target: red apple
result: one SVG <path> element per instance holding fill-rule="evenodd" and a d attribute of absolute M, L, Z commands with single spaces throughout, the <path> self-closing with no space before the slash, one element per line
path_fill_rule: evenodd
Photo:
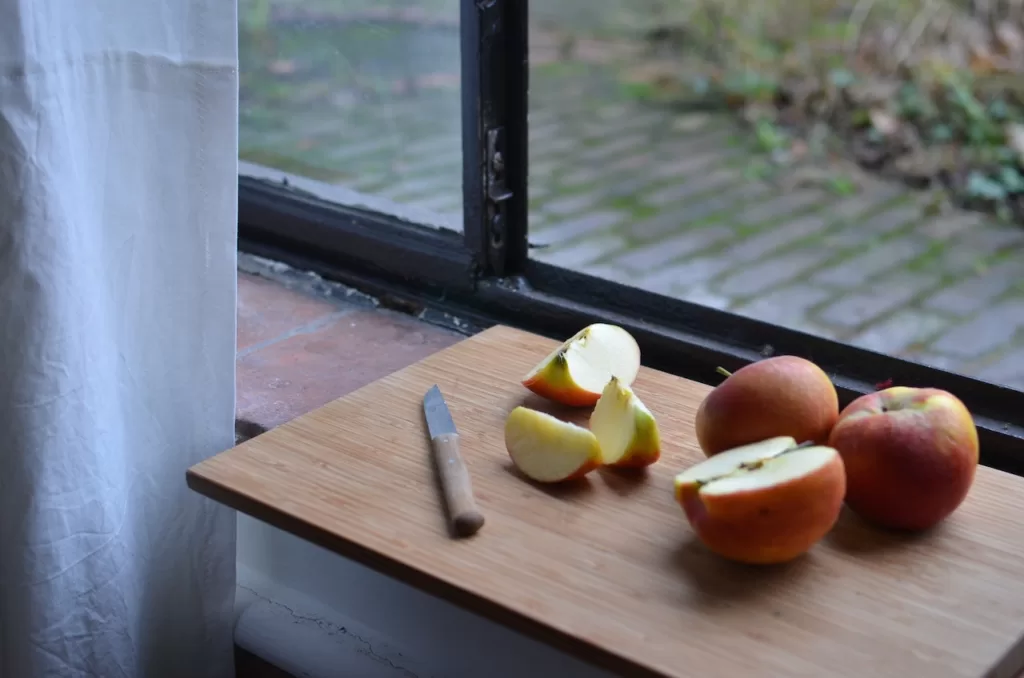
<path fill-rule="evenodd" d="M 793 356 L 777 356 L 746 365 L 732 374 L 705 397 L 698 410 L 695 423 L 698 442 L 706 455 L 710 456 L 729 449 L 778 436 L 789 436 L 800 442 L 825 443 L 838 415 L 838 395 L 828 376 L 815 364 L 805 359 Z"/>
<path fill-rule="evenodd" d="M 842 455 L 847 475 L 846 503 L 857 514 L 869 521 L 885 527 L 908 530 L 922 530 L 932 527 L 954 512 L 966 497 L 973 482 L 979 458 L 978 434 L 970 412 L 960 400 L 948 392 L 932 388 L 893 387 L 857 398 L 843 410 L 828 442 Z"/>

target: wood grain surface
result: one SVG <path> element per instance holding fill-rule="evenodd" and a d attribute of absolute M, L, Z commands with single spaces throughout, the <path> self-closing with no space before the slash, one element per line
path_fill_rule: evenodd
<path fill-rule="evenodd" d="M 644 368 L 633 387 L 659 420 L 665 449 L 661 461 L 640 477 L 599 471 L 568 487 L 542 487 L 526 481 L 513 470 L 503 443 L 503 419 L 513 407 L 522 403 L 560 413 L 522 388 L 518 380 L 556 345 L 552 340 L 497 326 L 195 466 L 187 473 L 190 487 L 274 525 L 626 676 L 766 677 L 883 676 L 887 677 L 1012 676 L 1024 665 L 1024 479 L 982 467 L 966 504 L 934 532 L 914 538 L 881 533 L 845 514 L 833 532 L 807 555 L 785 567 L 742 567 L 712 556 L 696 540 L 672 494 L 672 475 L 702 458 L 692 432 L 695 410 L 709 387 Z M 467 540 L 451 540 L 433 469 L 421 402 L 432 384 L 439 384 L 461 435 L 461 447 L 487 527 Z M 569 411 L 581 423 L 589 410 Z"/>

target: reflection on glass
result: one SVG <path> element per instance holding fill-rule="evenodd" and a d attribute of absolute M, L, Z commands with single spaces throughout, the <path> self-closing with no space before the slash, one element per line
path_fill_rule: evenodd
<path fill-rule="evenodd" d="M 408 0 L 404 2 L 372 0 L 240 0 L 240 155 L 243 160 L 415 206 L 449 217 L 454 224 L 461 222 L 460 56 L 459 51 L 458 0 Z"/>
<path fill-rule="evenodd" d="M 531 257 L 700 304 L 722 309 L 1024 389 L 1024 100 L 1005 90 L 997 97 L 976 86 L 963 68 L 985 69 L 979 58 L 1006 53 L 999 40 L 1018 39 L 1024 45 L 1024 24 L 1019 13 L 1002 21 L 955 24 L 979 3 L 954 3 L 943 12 L 959 12 L 947 26 L 973 25 L 981 43 L 948 47 L 956 32 L 936 33 L 919 20 L 921 3 L 829 0 L 746 3 L 738 0 L 554 0 L 531 4 L 530 239 Z M 990 213 L 960 209 L 958 200 L 990 208 Z M 920 80 L 930 66 L 946 80 Z M 929 172 L 942 171 L 943 181 L 930 181 Z M 893 55 L 908 55 L 909 62 L 895 64 Z"/>

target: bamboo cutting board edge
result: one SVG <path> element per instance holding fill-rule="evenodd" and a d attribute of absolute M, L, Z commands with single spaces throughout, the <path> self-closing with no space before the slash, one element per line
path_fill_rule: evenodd
<path fill-rule="evenodd" d="M 217 502 L 367 567 L 381 574 L 531 638 L 601 669 L 632 678 L 666 678 L 664 673 L 633 662 L 607 648 L 551 626 L 530 616 L 475 593 L 467 588 L 447 579 L 407 565 L 398 559 L 365 547 L 352 540 L 327 532 L 305 521 L 283 513 L 210 480 L 190 469 L 186 473 L 187 484 L 190 489 Z"/>
<path fill-rule="evenodd" d="M 498 326 L 436 353 L 420 362 L 392 374 L 305 415 L 189 469 L 187 476 L 189 486 L 199 492 L 398 579 L 488 617 L 590 661 L 634 675 L 664 676 L 668 674 L 654 666 L 647 666 L 643 657 L 628 657 L 565 628 L 560 628 L 522 610 L 518 610 L 471 589 L 480 588 L 407 563 L 396 553 L 383 553 L 341 533 L 333 534 L 317 525 L 275 505 L 241 489 L 237 469 L 230 468 L 235 459 L 244 462 L 248 450 L 274 445 L 294 435 L 301 436 L 306 425 L 332 408 L 343 409 L 344 403 L 378 390 L 398 385 L 408 377 L 429 369 L 424 365 L 452 362 L 451 357 L 467 351 L 467 345 L 484 343 L 498 339 L 503 334 L 535 343 L 542 356 L 558 342 Z M 1024 660 L 1021 656 L 1021 629 L 1017 629 L 1017 643 L 994 661 L 984 675 L 1011 676 Z M 979 473 L 998 485 L 1021 479 L 988 469 L 979 469 Z M 692 390 L 698 401 L 711 387 L 678 380 Z M 453 405 L 456 422 L 461 431 L 464 425 L 460 411 Z M 644 369 L 647 373 L 674 380 L 678 378 Z M 471 540 L 452 548 L 473 548 Z M 516 382 L 508 387 L 524 391 Z M 484 533 L 496 526 L 485 524 Z M 450 390 L 442 386 L 447 398 Z M 427 460 L 424 446 L 423 463 Z"/>

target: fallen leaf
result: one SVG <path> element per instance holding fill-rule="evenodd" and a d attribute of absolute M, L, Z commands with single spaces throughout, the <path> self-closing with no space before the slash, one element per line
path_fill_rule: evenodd
<path fill-rule="evenodd" d="M 885 136 L 892 136 L 899 130 L 900 124 L 897 118 L 884 110 L 878 109 L 869 110 L 869 118 L 873 127 Z"/>
<path fill-rule="evenodd" d="M 988 49 L 979 47 L 972 50 L 970 58 L 970 70 L 975 75 L 989 75 L 999 70 L 995 57 Z"/>

